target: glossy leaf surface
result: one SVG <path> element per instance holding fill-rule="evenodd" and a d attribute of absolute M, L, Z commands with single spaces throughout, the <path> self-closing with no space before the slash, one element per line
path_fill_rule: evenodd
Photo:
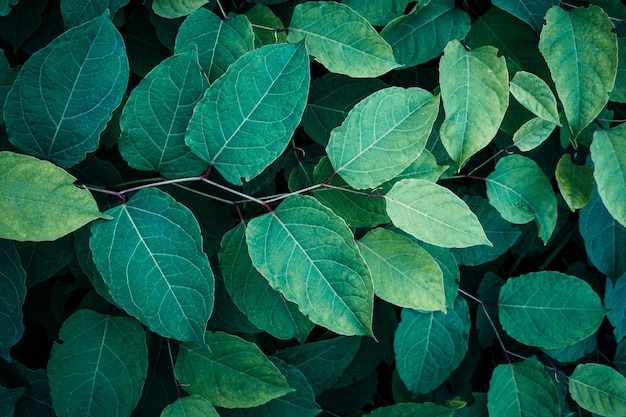
<path fill-rule="evenodd" d="M 626 378 L 613 369 L 605 365 L 590 363 L 578 365 L 569 379 L 569 391 L 572 397 L 582 408 L 602 416 L 611 417 L 616 417 L 626 415 Z"/>
<path fill-rule="evenodd" d="M 556 126 L 553 122 L 547 121 L 541 118 L 536 117 L 523 124 L 513 135 L 513 141 L 520 151 L 526 152 L 536 148 L 544 142 L 551 134 L 554 130 Z"/>
<path fill-rule="evenodd" d="M 380 407 L 365 416 L 372 417 L 408 417 L 417 415 L 427 417 L 456 417 L 456 410 L 432 403 L 416 403 L 406 402 L 384 407 Z"/>

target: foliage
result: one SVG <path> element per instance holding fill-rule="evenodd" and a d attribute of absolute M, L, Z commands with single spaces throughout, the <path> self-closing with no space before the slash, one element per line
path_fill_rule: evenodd
<path fill-rule="evenodd" d="M 626 416 L 626 11 L 620 0 L 570 1 L 543 0 L 319 1 L 287 0 L 4 1 L 0 1 L 0 312 L 0 416 L 363 416 Z"/>

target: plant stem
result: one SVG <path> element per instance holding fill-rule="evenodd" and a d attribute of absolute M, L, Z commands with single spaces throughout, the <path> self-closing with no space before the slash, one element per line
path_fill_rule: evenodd
<path fill-rule="evenodd" d="M 259 199 L 239 191 L 232 189 L 228 187 L 215 182 L 203 177 L 198 178 L 204 182 L 208 184 L 243 198 L 249 201 L 254 202 L 262 206 L 271 212 L 272 210 L 268 203 Z"/>

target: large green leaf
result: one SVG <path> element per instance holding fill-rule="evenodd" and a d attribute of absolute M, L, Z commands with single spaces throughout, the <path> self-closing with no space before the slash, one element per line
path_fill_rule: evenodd
<path fill-rule="evenodd" d="M 383 26 L 390 22 L 394 18 L 401 16 L 404 12 L 409 0 L 343 0 L 342 3 L 347 5 L 359 14 L 367 19 L 373 26 Z"/>
<path fill-rule="evenodd" d="M 587 8 L 581 7 L 566 11 L 559 6 L 551 7 L 545 16 L 546 23 L 541 32 L 539 46 L 540 51 L 547 62 L 572 133 L 574 141 L 586 126 L 590 124 L 608 102 L 608 93 L 613 89 L 617 70 L 617 54 L 618 50 L 616 34 L 612 32 L 613 26 L 609 18 L 601 8 L 593 5 Z"/>
<path fill-rule="evenodd" d="M 569 391 L 572 397 L 581 407 L 598 415 L 609 417 L 620 417 L 626 415 L 626 378 L 610 367 L 600 364 L 590 363 L 588 364 L 579 364 L 569 379 Z"/>
<path fill-rule="evenodd" d="M 598 193 L 600 196 L 604 205 L 609 212 L 621 225 L 626 227 L 626 141 L 623 140 L 626 133 L 626 122 L 616 127 L 606 130 L 601 130 L 594 132 L 591 147 L 591 156 L 594 163 L 594 177 L 596 181 Z"/>
<path fill-rule="evenodd" d="M 90 245 L 95 263 L 117 305 L 136 317 L 151 330 L 163 336 L 186 341 L 202 341 L 205 327 L 212 310 L 214 279 L 207 257 L 202 251 L 202 242 L 199 225 L 190 211 L 167 194 L 156 189 L 142 189 L 125 204 L 109 209 L 106 213 L 112 216 L 113 220 L 93 223 Z"/>
<path fill-rule="evenodd" d="M 46 161 L 42 161 L 32 157 L 9 152 L 0 152 L 0 210 L 3 214 L 0 218 L 0 238 L 24 241 L 53 241 L 98 218 L 109 218 L 100 213 L 93 197 L 88 190 L 78 188 L 73 185 L 75 178 L 62 169 Z"/>
<path fill-rule="evenodd" d="M 533 359 L 529 359 L 519 363 L 498 365 L 493 372 L 488 393 L 488 404 L 489 415 L 496 416 L 519 417 L 529 416 L 538 417 L 561 417 L 561 412 L 556 388 L 550 376 L 546 371 L 541 363 Z"/>
<path fill-rule="evenodd" d="M 226 73 L 207 89 L 205 95 L 195 108 L 187 129 L 186 142 L 196 154 L 216 168 L 232 184 L 242 184 L 242 180 L 248 181 L 255 177 L 276 160 L 286 147 L 301 119 L 306 103 L 309 86 L 310 74 L 308 58 L 304 43 L 294 45 L 286 44 L 268 45 L 248 53 L 231 65 Z"/>
<path fill-rule="evenodd" d="M 144 330 L 134 318 L 104 315 L 88 310 L 79 310 L 65 321 L 59 333 L 59 338 L 62 342 L 53 345 L 47 368 L 53 404 L 56 413 L 59 417 L 88 416 L 96 417 L 129 416 L 139 400 L 147 373 L 148 363 L 148 354 Z"/>
<path fill-rule="evenodd" d="M 106 14 L 65 32 L 29 58 L 21 69 L 5 103 L 4 119 L 10 141 L 21 150 L 33 155 L 48 159 L 64 167 L 71 167 L 85 158 L 86 153 L 94 151 L 98 146 L 99 136 L 121 101 L 127 85 L 129 70 L 124 43 L 121 36 Z"/>
<path fill-rule="evenodd" d="M 469 309 L 464 299 L 457 296 L 454 309 L 444 312 L 421 312 L 409 309 L 402 309 L 401 320 L 395 333 L 394 347 L 397 370 L 400 377 L 408 389 L 414 394 L 427 393 L 435 389 L 448 378 L 451 372 L 459 366 L 468 349 L 470 324 Z"/>
<path fill-rule="evenodd" d="M 10 349 L 21 339 L 24 329 L 22 307 L 24 303 L 26 295 L 26 273 L 20 263 L 19 255 L 13 243 L 6 240 L 0 240 L 0 314 L 3 318 L 3 324 L 0 328 L 0 357 L 6 361 L 11 363 Z"/>
<path fill-rule="evenodd" d="M 380 298 L 398 306 L 429 311 L 446 311 L 443 275 L 438 263 L 423 249 L 408 238 L 389 230 L 378 228 L 369 232 L 358 241 L 363 256 L 371 272 L 374 285 L 374 292 Z"/>
<path fill-rule="evenodd" d="M 515 0 L 493 0 L 493 5 L 506 11 L 531 26 L 535 31 L 539 32 L 544 22 L 544 16 L 550 7 L 553 6 L 559 5 L 559 0 L 527 0 L 523 1 Z"/>
<path fill-rule="evenodd" d="M 118 141 L 119 151 L 130 166 L 139 169 L 159 172 L 167 178 L 184 177 L 203 174 L 207 168 L 207 164 L 189 150 L 184 141 L 185 130 L 191 118 L 193 109 L 203 95 L 208 83 L 199 66 L 197 52 L 193 50 L 166 59 L 149 73 L 131 93 L 125 105 L 120 119 L 121 135 Z"/>
<path fill-rule="evenodd" d="M 614 334 L 617 341 L 619 341 L 626 336 L 626 273 L 616 280 L 615 285 L 609 280 L 607 280 L 604 301 L 605 306 L 608 310 L 606 314 L 609 321 L 614 327 Z"/>
<path fill-rule="evenodd" d="M 466 247 L 480 244 L 491 246 L 491 242 L 487 238 L 477 217 L 464 202 L 448 189 L 428 181 L 419 179 L 406 179 L 397 182 L 385 196 L 388 214 L 395 226 L 423 241 L 431 244 L 446 247 Z"/>
<path fill-rule="evenodd" d="M 269 282 L 272 287 L 282 293 L 286 299 L 298 304 L 299 308 L 312 321 L 340 334 L 353 335 L 372 335 L 373 287 L 369 272 L 354 241 L 354 237 L 343 220 L 312 197 L 292 196 L 283 201 L 274 211 L 251 220 L 246 231 L 246 239 L 253 265 Z"/>
<path fill-rule="evenodd" d="M 220 417 L 218 413 L 210 402 L 199 395 L 193 395 L 181 398 L 172 403 L 162 410 L 160 417 Z"/>
<path fill-rule="evenodd" d="M 201 8 L 205 4 L 210 1 L 208 0 L 154 0 L 152 4 L 152 8 L 156 14 L 162 17 L 170 19 L 176 18 L 188 15 L 197 9 Z"/>
<path fill-rule="evenodd" d="M 182 344 L 177 358 L 174 371 L 177 379 L 190 394 L 198 394 L 210 401 L 213 405 L 226 408 L 249 407 L 258 406 L 292 391 L 285 378 L 276 367 L 255 344 L 246 341 L 236 336 L 221 332 L 213 332 L 207 331 L 204 338 L 205 345 L 188 342 Z"/>
<path fill-rule="evenodd" d="M 333 130 L 326 150 L 329 158 L 336 172 L 352 187 L 358 189 L 374 188 L 395 177 L 407 168 L 423 151 L 439 109 L 439 98 L 420 88 L 411 88 L 389 87 L 371 94 L 352 109 L 340 127 Z"/>
<path fill-rule="evenodd" d="M 462 40 L 470 30 L 470 17 L 459 8 L 455 8 L 453 0 L 440 0 L 433 1 L 411 13 L 398 17 L 385 26 L 381 35 L 393 48 L 395 58 L 398 63 L 408 67 L 419 65 L 439 56 L 448 42 L 452 40 Z"/>
<path fill-rule="evenodd" d="M 585 281 L 573 276 L 554 271 L 540 271 L 509 279 L 501 289 L 498 304 L 499 315 L 503 329 L 513 338 L 527 345 L 551 349 L 564 347 L 584 339 L 597 331 L 606 313 L 599 297 Z"/>
<path fill-rule="evenodd" d="M 509 102 L 508 73 L 504 57 L 497 57 L 497 49 L 489 45 L 468 51 L 459 41 L 451 41 L 445 48 L 439 67 L 441 95 L 446 116 L 439 132 L 442 142 L 451 158 L 462 167 L 471 156 L 488 145 L 495 135 L 504 117 Z"/>
<path fill-rule="evenodd" d="M 556 225 L 557 215 L 557 202 L 549 180 L 538 165 L 532 159 L 519 155 L 510 155 L 499 160 L 494 171 L 486 178 L 487 194 L 489 201 L 499 212 L 502 217 L 512 223 L 523 224 L 535 220 L 539 230 L 539 236 L 545 244 L 550 238 Z"/>
<path fill-rule="evenodd" d="M 306 2 L 295 7 L 289 27 L 288 41 L 294 43 L 305 40 L 307 49 L 319 62 L 332 72 L 359 78 L 364 77 L 377 77 L 401 66 L 394 59 L 392 48 L 376 31 L 366 19 L 346 5 L 334 2 Z"/>
<path fill-rule="evenodd" d="M 111 16 L 114 16 L 117 11 L 128 4 L 130 0 L 90 0 L 86 1 L 82 0 L 64 0 L 59 3 L 63 20 L 63 25 L 66 30 L 84 23 L 100 16 L 108 10 Z"/>
<path fill-rule="evenodd" d="M 570 155 L 566 154 L 559 159 L 556 169 L 555 175 L 560 192 L 572 212 L 583 207 L 588 203 L 591 198 L 593 192 L 594 186 L 593 169 L 587 165 L 578 165 L 573 163 Z"/>

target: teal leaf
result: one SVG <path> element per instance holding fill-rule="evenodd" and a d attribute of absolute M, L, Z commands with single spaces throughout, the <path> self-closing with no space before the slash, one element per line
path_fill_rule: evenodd
<path fill-rule="evenodd" d="M 187 129 L 186 142 L 196 154 L 216 168 L 229 183 L 239 185 L 255 177 L 276 160 L 285 149 L 301 119 L 306 103 L 310 78 L 309 62 L 304 43 L 294 45 L 286 44 L 268 45 L 248 53 L 230 66 L 228 71 L 206 90 L 205 95 L 195 108 Z M 224 97 L 234 98 L 225 101 Z"/>
<path fill-rule="evenodd" d="M 587 165 L 577 165 L 573 163 L 570 155 L 565 154 L 558 161 L 555 173 L 556 180 L 561 194 L 571 211 L 574 211 L 583 207 L 588 203 L 592 195 L 594 187 L 593 168 Z"/>
<path fill-rule="evenodd" d="M 19 68 L 11 68 L 4 54 L 0 54 L 0 114 L 3 114 L 3 110 L 5 101 L 8 94 L 17 76 Z M 4 118 L 0 116 L 0 126 L 4 126 Z"/>
<path fill-rule="evenodd" d="M 576 403 L 586 410 L 602 416 L 611 417 L 618 417 L 626 415 L 626 378 L 615 370 L 605 365 L 592 363 L 586 364 L 579 364 L 570 377 L 568 386 L 570 394 Z"/>
<path fill-rule="evenodd" d="M 410 237 L 415 241 L 424 249 L 429 253 L 438 264 L 443 274 L 444 286 L 447 309 L 453 309 L 458 292 L 460 279 L 460 273 L 458 265 L 450 249 L 419 242 L 416 238 Z"/>
<path fill-rule="evenodd" d="M 249 407 L 257 406 L 284 395 L 292 391 L 285 378 L 276 367 L 255 344 L 246 341 L 236 336 L 221 332 L 213 332 L 207 331 L 204 338 L 205 345 L 189 342 L 182 343 L 177 359 L 174 371 L 177 379 L 184 387 L 185 391 L 202 396 L 215 406 L 228 408 Z"/>
<path fill-rule="evenodd" d="M 498 336 L 502 331 L 499 321 L 497 305 L 500 290 L 505 280 L 494 273 L 490 271 L 485 274 L 480 282 L 476 295 L 484 304 L 484 308 L 478 308 L 475 323 L 476 330 L 478 331 L 478 339 L 482 348 L 486 348 L 490 347 Z"/>
<path fill-rule="evenodd" d="M 0 415 L 4 417 L 10 417 L 14 416 L 16 402 L 17 404 L 27 391 L 27 389 L 23 387 L 13 388 L 7 388 L 3 386 L 0 386 Z"/>
<path fill-rule="evenodd" d="M 618 59 L 617 72 L 614 89 L 609 93 L 609 101 L 622 103 L 626 103 L 626 38 L 622 37 L 618 37 Z"/>
<path fill-rule="evenodd" d="M 175 53 L 180 53 L 197 49 L 199 62 L 203 70 L 208 76 L 211 83 L 225 73 L 229 66 L 248 52 L 254 49 L 254 32 L 249 20 L 243 14 L 228 19 L 222 20 L 214 13 L 204 8 L 200 8 L 187 17 L 179 29 L 175 43 Z"/>
<path fill-rule="evenodd" d="M 87 152 L 93 152 L 98 146 L 99 136 L 121 101 L 127 85 L 129 71 L 123 39 L 106 14 L 65 32 L 29 58 L 22 67 L 7 98 L 4 116 L 9 140 L 21 150 L 27 153 L 50 160 L 65 168 L 70 167 L 83 160 Z"/>
<path fill-rule="evenodd" d="M 209 0 L 153 0 L 152 7 L 153 11 L 158 15 L 165 18 L 172 19 L 182 17 L 188 15 L 197 9 L 201 8 L 205 4 L 209 2 Z"/>
<path fill-rule="evenodd" d="M 361 252 L 371 272 L 374 285 L 374 291 L 377 296 L 384 300 L 401 307 L 430 311 L 446 311 L 443 274 L 439 266 L 432 256 L 410 239 L 386 229 L 377 228 L 369 232 L 362 238 L 358 242 Z"/>
<path fill-rule="evenodd" d="M 604 205 L 608 211 L 621 225 L 626 227 L 626 142 L 622 139 L 626 133 L 626 124 L 621 124 L 613 128 L 594 132 L 591 147 L 591 157 L 594 163 L 594 177 L 596 181 L 598 193 L 600 196 Z"/>
<path fill-rule="evenodd" d="M 93 197 L 88 190 L 79 188 L 73 185 L 75 178 L 62 169 L 46 161 L 42 161 L 33 157 L 9 152 L 0 152 L 0 210 L 3 214 L 0 218 L 0 238 L 24 241 L 52 241 L 68 234 L 95 219 L 109 217 L 100 213 Z"/>
<path fill-rule="evenodd" d="M 193 50 L 168 58 L 155 67 L 132 91 L 124 107 L 120 120 L 121 135 L 118 141 L 119 150 L 122 156 L 131 167 L 142 170 L 157 171 L 167 178 L 185 177 L 199 175 L 206 171 L 208 165 L 189 150 L 184 141 L 185 131 L 197 102 L 202 98 L 209 83 L 199 67 L 197 51 Z"/>
<path fill-rule="evenodd" d="M 617 344 L 615 355 L 613 359 L 613 363 L 618 369 L 621 374 L 626 376 L 626 340 L 623 340 Z"/>
<path fill-rule="evenodd" d="M 219 256 L 219 263 L 226 288 L 235 304 L 248 318 L 256 327 L 267 332 L 276 338 L 286 340 L 294 338 L 301 342 L 305 340 L 313 325 L 298 309 L 296 305 L 288 301 L 277 291 L 272 288 L 267 281 L 252 265 L 245 240 L 245 225 L 241 223 L 223 236 Z"/>
<path fill-rule="evenodd" d="M 523 71 L 518 71 L 510 82 L 510 91 L 517 101 L 534 114 L 544 120 L 552 123 L 556 125 L 561 126 L 560 120 L 557 108 L 556 98 L 546 83 L 535 74 Z"/>
<path fill-rule="evenodd" d="M 423 241 L 431 244 L 446 247 L 465 247 L 482 244 L 491 246 L 491 242 L 487 238 L 477 217 L 464 202 L 448 189 L 428 181 L 417 179 L 407 179 L 397 182 L 385 196 L 388 214 L 395 226 Z"/>
<path fill-rule="evenodd" d="M 91 234 L 90 227 L 78 229 L 74 234 L 74 249 L 78 263 L 81 269 L 87 276 L 96 293 L 113 305 L 115 304 L 104 281 L 104 280 L 96 268 L 89 245 L 89 241 Z"/>
<path fill-rule="evenodd" d="M 333 130 L 326 150 L 329 158 L 336 172 L 352 187 L 356 189 L 374 188 L 392 179 L 406 169 L 423 151 L 439 109 L 439 98 L 420 88 L 411 88 L 389 87 L 376 92 L 360 102 L 350 111 L 341 126 Z"/>
<path fill-rule="evenodd" d="M 605 312 L 599 297 L 585 281 L 573 276 L 554 271 L 540 271 L 509 279 L 501 289 L 498 304 L 499 315 L 503 329 L 513 338 L 527 345 L 551 349 L 564 347 L 584 339 L 596 332 L 604 318 Z"/>
<path fill-rule="evenodd" d="M 514 134 L 512 139 L 514 144 L 523 152 L 527 152 L 541 145 L 553 132 L 556 126 L 553 122 L 547 121 L 541 118 L 537 117 L 524 123 Z"/>
<path fill-rule="evenodd" d="M 396 61 L 400 64 L 409 67 L 415 66 L 426 62 L 440 55 L 449 41 L 464 39 L 470 29 L 470 18 L 461 8 L 455 8 L 453 0 L 440 0 L 431 2 L 408 14 L 398 17 L 385 26 L 381 35 L 392 47 Z"/>
<path fill-rule="evenodd" d="M 530 415 L 540 417 L 560 417 L 561 413 L 557 391 L 551 377 L 546 371 L 541 363 L 533 359 L 529 359 L 515 364 L 501 364 L 496 367 L 491 378 L 487 404 L 490 415 L 495 416 L 520 417 Z"/>
<path fill-rule="evenodd" d="M 392 48 L 376 31 L 366 19 L 346 5 L 334 2 L 306 2 L 295 7 L 289 27 L 288 41 L 294 43 L 305 40 L 307 51 L 331 72 L 342 74 L 357 78 L 377 77 L 401 66 L 394 59 Z"/>
<path fill-rule="evenodd" d="M 550 7 L 553 6 L 559 5 L 559 0 L 537 0 L 523 1 L 523 2 L 516 0 L 493 0 L 493 5 L 506 11 L 531 26 L 535 31 L 539 32 L 544 22 L 544 16 Z"/>
<path fill-rule="evenodd" d="M 343 0 L 342 3 L 347 5 L 370 22 L 374 26 L 383 26 L 385 25 L 395 18 L 401 16 L 404 12 L 410 0 Z"/>
<path fill-rule="evenodd" d="M 604 305 L 608 310 L 606 314 L 609 321 L 614 328 L 615 339 L 619 342 L 626 336 L 626 273 L 617 279 L 614 285 L 610 280 L 607 280 L 604 298 Z"/>
<path fill-rule="evenodd" d="M 63 18 L 63 25 L 66 30 L 73 27 L 80 25 L 100 16 L 108 10 L 110 16 L 114 16 L 117 11 L 128 4 L 130 0 L 110 0 L 100 1 L 91 0 L 87 1 L 79 0 L 64 0 L 60 2 L 61 13 Z"/>
<path fill-rule="evenodd" d="M 3 316 L 3 324 L 0 328 L 0 357 L 6 361 L 11 362 L 10 350 L 22 337 L 24 330 L 22 307 L 24 303 L 26 295 L 26 273 L 21 265 L 19 255 L 13 243 L 6 240 L 0 240 L 0 316 Z"/>
<path fill-rule="evenodd" d="M 539 236 L 545 245 L 550 238 L 556 226 L 557 214 L 557 202 L 549 180 L 538 165 L 532 159 L 519 155 L 510 155 L 499 160 L 493 172 L 486 178 L 487 186 L 487 194 L 490 204 L 495 207 L 503 218 L 514 224 L 525 224 L 535 219 L 539 230 Z"/>
<path fill-rule="evenodd" d="M 608 93 L 613 89 L 617 70 L 617 54 L 618 50 L 616 34 L 612 32 L 613 26 L 609 18 L 601 8 L 593 5 L 587 8 L 581 7 L 566 11 L 558 6 L 551 7 L 545 16 L 546 23 L 541 32 L 539 46 L 540 51 L 547 62 L 572 133 L 574 141 L 586 126 L 590 124 L 608 102 Z"/>
<path fill-rule="evenodd" d="M 59 334 L 62 344 L 54 343 L 48 365 L 48 371 L 53 407 L 59 417 L 88 416 L 98 417 L 121 416 L 128 416 L 139 401 L 147 374 L 148 360 L 145 333 L 140 324 L 132 318 L 104 315 L 88 310 L 79 310 L 64 322 Z"/>
<path fill-rule="evenodd" d="M 413 416 L 430 417 L 455 417 L 457 414 L 455 409 L 446 407 L 432 403 L 415 403 L 407 402 L 405 403 L 398 403 L 390 406 L 380 407 L 365 415 L 368 417 L 409 417 Z"/>
<path fill-rule="evenodd" d="M 469 309 L 466 302 L 458 296 L 455 301 L 455 307 L 446 313 L 440 312 L 421 312 L 409 309 L 402 309 L 400 322 L 395 332 L 394 347 L 397 371 L 402 380 L 411 393 L 416 394 L 428 393 L 436 388 L 448 378 L 451 372 L 459 366 L 468 349 L 470 324 Z"/>
<path fill-rule="evenodd" d="M 163 336 L 185 341 L 202 341 L 205 327 L 212 310 L 214 279 L 207 257 L 202 251 L 202 242 L 199 225 L 189 210 L 165 193 L 151 188 L 139 191 L 125 204 L 109 209 L 106 213 L 112 216 L 114 220 L 92 224 L 90 245 L 95 263 L 117 305 L 136 317 L 151 330 Z"/>
<path fill-rule="evenodd" d="M 598 347 L 596 333 L 578 342 L 559 349 L 541 349 L 551 357 L 562 363 L 570 363 L 578 361 L 596 351 Z"/>
<path fill-rule="evenodd" d="M 13 6 L 17 4 L 19 0 L 3 0 L 3 1 L 0 5 L 0 16 L 1 17 L 7 16 L 11 11 Z"/>
<path fill-rule="evenodd" d="M 452 41 L 444 48 L 444 54 L 440 61 L 439 70 L 442 102 L 445 112 L 445 118 L 439 132 L 442 142 L 451 158 L 462 167 L 471 156 L 489 144 L 496 134 L 505 114 L 509 102 L 508 73 L 504 57 L 497 57 L 497 49 L 487 45 L 468 52 L 459 41 Z"/>
<path fill-rule="evenodd" d="M 312 197 L 292 196 L 283 201 L 274 211 L 251 220 L 246 231 L 246 240 L 253 265 L 268 281 L 273 288 L 281 292 L 286 299 L 297 304 L 299 308 L 310 320 L 339 334 L 352 335 L 372 335 L 373 287 L 369 271 L 354 241 L 354 236 L 343 220 Z"/>
<path fill-rule="evenodd" d="M 26 286 L 29 288 L 50 278 L 67 266 L 71 261 L 74 255 L 72 240 L 73 235 L 67 235 L 54 241 L 32 242 L 14 242 L 17 250 L 19 254 L 22 266 L 26 272 Z"/>
<path fill-rule="evenodd" d="M 193 395 L 181 398 L 172 403 L 162 410 L 160 417 L 219 417 L 218 413 L 210 402 L 199 395 Z"/>

